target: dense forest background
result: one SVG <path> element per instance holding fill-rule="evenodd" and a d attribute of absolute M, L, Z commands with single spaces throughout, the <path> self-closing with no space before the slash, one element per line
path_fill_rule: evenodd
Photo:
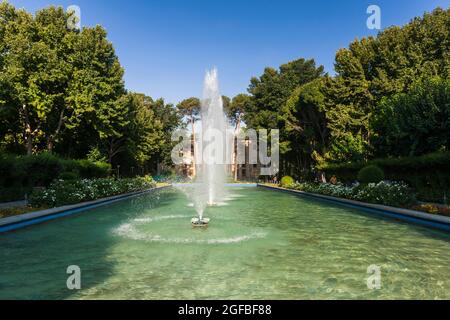
<path fill-rule="evenodd" d="M 79 30 L 67 28 L 68 14 L 62 8 L 51 7 L 38 11 L 34 16 L 3 1 L 0 6 L 0 144 L 3 152 L 30 155 L 46 151 L 68 158 L 88 158 L 94 161 L 106 161 L 116 167 L 121 165 L 123 173 L 133 171 L 139 173 L 156 171 L 156 163 L 168 163 L 171 143 L 170 132 L 180 124 L 181 118 L 173 105 L 165 103 L 163 99 L 153 99 L 145 95 L 126 91 L 123 79 L 124 71 L 111 43 L 107 39 L 106 31 L 100 26 Z"/>
<path fill-rule="evenodd" d="M 329 75 L 311 59 L 300 58 L 275 68 L 267 67 L 260 76 L 251 78 L 247 92 L 232 98 L 224 97 L 224 104 L 233 126 L 255 128 L 279 128 L 281 132 L 281 175 L 289 174 L 298 179 L 313 179 L 315 172 L 337 165 L 363 163 L 378 158 L 393 159 L 448 152 L 450 145 L 450 9 L 438 9 L 415 18 L 403 27 L 394 26 L 381 31 L 377 36 L 356 40 L 336 53 L 335 75 Z M 0 5 L 0 150 L 6 154 L 29 155 L 50 152 L 63 158 L 84 159 L 107 162 L 125 174 L 158 173 L 171 170 L 170 152 L 173 144 L 170 140 L 171 132 L 177 127 L 195 124 L 198 119 L 200 100 L 193 96 L 175 106 L 142 94 L 126 91 L 123 79 L 124 71 L 104 29 L 99 26 L 73 30 L 67 28 L 68 13 L 61 8 L 51 7 L 39 11 L 34 15 L 2 1 Z"/>

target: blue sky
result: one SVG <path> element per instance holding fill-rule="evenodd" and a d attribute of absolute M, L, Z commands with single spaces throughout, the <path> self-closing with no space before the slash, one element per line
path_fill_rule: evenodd
<path fill-rule="evenodd" d="M 74 4 L 81 8 L 82 26 L 92 26 L 99 24 L 105 27 L 125 70 L 125 80 L 127 89 L 148 94 L 154 98 L 163 97 L 169 102 L 177 102 L 189 96 L 200 96 L 205 71 L 214 66 L 218 67 L 222 93 L 231 97 L 246 90 L 251 77 L 260 75 L 266 66 L 277 67 L 281 64 L 301 57 L 314 58 L 318 64 L 324 65 L 327 72 L 332 73 L 335 53 L 339 48 L 347 46 L 352 40 L 377 33 L 366 28 L 366 8 L 373 3 L 381 7 L 383 29 L 391 25 L 403 25 L 411 19 L 439 6 L 446 8 L 450 6 L 450 0 L 342 0 L 298 0 L 294 1 L 274 0 L 164 0 L 129 1 L 115 0 L 13 0 L 9 3 L 33 11 L 51 5 L 67 6 Z"/>

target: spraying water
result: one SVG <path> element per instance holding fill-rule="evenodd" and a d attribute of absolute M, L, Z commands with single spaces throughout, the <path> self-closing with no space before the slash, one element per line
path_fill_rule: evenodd
<path fill-rule="evenodd" d="M 204 80 L 203 97 L 201 105 L 201 133 L 198 138 L 195 150 L 196 150 L 197 175 L 193 186 L 190 191 L 192 199 L 200 221 L 203 221 L 203 214 L 207 206 L 213 206 L 223 201 L 225 197 L 226 168 L 227 158 L 230 157 L 229 145 L 232 138 L 227 136 L 227 120 L 223 108 L 223 102 L 219 90 L 218 76 L 216 68 L 207 72 Z"/>

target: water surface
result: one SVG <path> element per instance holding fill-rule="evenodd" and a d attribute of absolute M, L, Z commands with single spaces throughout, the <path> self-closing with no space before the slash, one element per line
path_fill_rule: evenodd
<path fill-rule="evenodd" d="M 0 299 L 283 299 L 450 299 L 450 236 L 444 233 L 359 212 L 355 210 L 283 193 L 256 188 L 229 188 L 229 200 L 222 206 L 207 208 L 205 214 L 212 219 L 208 229 L 191 229 L 190 220 L 196 213 L 182 192 L 169 189 L 16 231 L 0 235 Z M 82 290 L 69 291 L 66 286 L 66 270 L 69 265 L 79 265 L 82 273 Z M 367 289 L 367 269 L 371 264 L 381 267 L 381 290 Z"/>

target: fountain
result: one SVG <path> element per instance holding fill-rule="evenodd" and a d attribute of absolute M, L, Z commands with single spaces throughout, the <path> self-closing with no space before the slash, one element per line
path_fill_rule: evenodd
<path fill-rule="evenodd" d="M 223 201 L 225 196 L 226 166 L 230 140 L 227 134 L 227 120 L 223 108 L 223 104 L 219 89 L 217 70 L 215 68 L 206 73 L 204 82 L 203 97 L 201 104 L 201 133 L 198 137 L 195 148 L 195 154 L 197 167 L 196 170 L 197 174 L 190 195 L 198 215 L 199 216 L 192 219 L 192 225 L 196 227 L 203 227 L 208 225 L 210 219 L 202 217 L 207 206 L 214 206 Z"/>

